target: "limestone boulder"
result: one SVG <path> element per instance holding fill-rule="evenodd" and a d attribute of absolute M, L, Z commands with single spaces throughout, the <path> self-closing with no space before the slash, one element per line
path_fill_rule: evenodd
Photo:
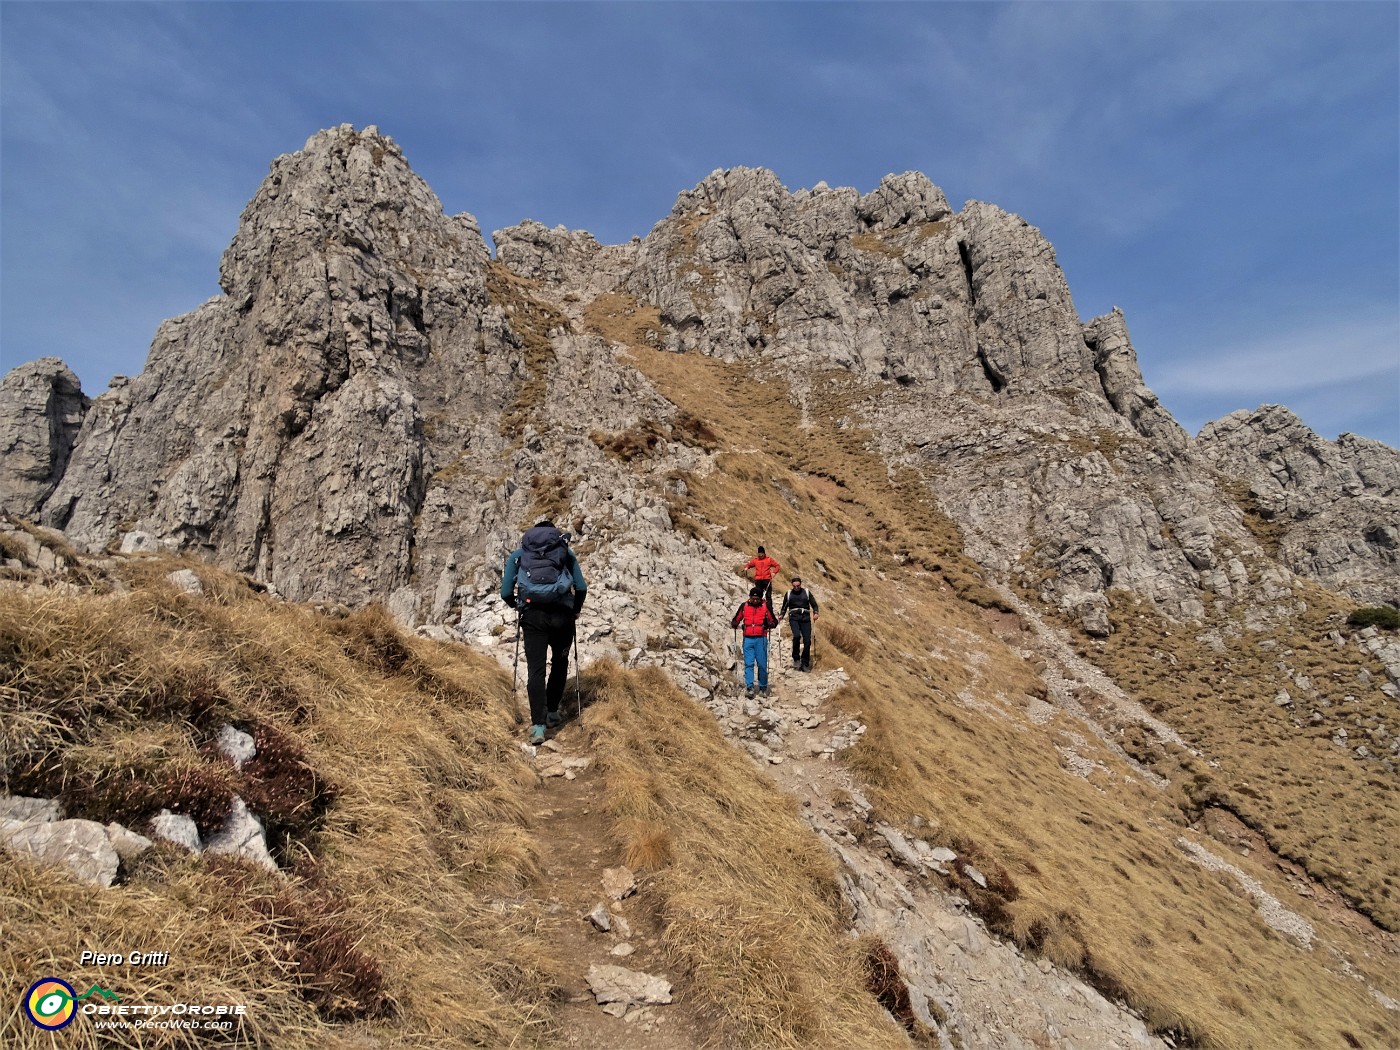
<path fill-rule="evenodd" d="M 58 358 L 46 357 L 18 366 L 0 378 L 0 510 L 32 519 L 61 478 L 91 401 L 83 393 L 77 376 Z"/>
<path fill-rule="evenodd" d="M 243 800 L 235 795 L 231 811 L 220 831 L 210 838 L 205 847 L 205 852 L 236 857 L 250 862 L 271 872 L 279 870 L 267 847 L 263 825 L 248 809 Z"/>
<path fill-rule="evenodd" d="M 111 885 L 117 873 L 120 860 L 102 825 L 92 821 L 76 819 L 49 821 L 19 821 L 4 819 L 0 821 L 0 843 L 14 853 L 29 855 L 45 865 L 64 867 L 79 879 L 105 888 Z"/>

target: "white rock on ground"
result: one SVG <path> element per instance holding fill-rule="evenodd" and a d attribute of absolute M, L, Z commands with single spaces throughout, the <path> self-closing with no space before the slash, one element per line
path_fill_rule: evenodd
<path fill-rule="evenodd" d="M 48 822 L 0 821 L 0 841 L 13 851 L 32 855 L 44 864 L 65 867 L 80 879 L 104 887 L 110 886 L 117 873 L 119 857 L 109 841 L 106 829 L 94 821 L 73 819 Z"/>
<path fill-rule="evenodd" d="M 631 1005 L 664 1005 L 672 1002 L 671 984 L 663 978 L 613 965 L 592 965 L 589 970 L 587 978 L 590 989 L 599 1005 L 620 1004 L 624 1010 Z"/>
<path fill-rule="evenodd" d="M 166 576 L 167 581 L 185 593 L 195 596 L 201 596 L 204 592 L 204 588 L 197 574 L 189 569 L 181 569 L 170 573 Z"/>
<path fill-rule="evenodd" d="M 184 847 L 192 852 L 202 852 L 203 847 L 197 827 L 192 818 L 164 809 L 150 821 L 150 830 L 154 836 Z"/>
<path fill-rule="evenodd" d="M 152 840 L 116 822 L 106 824 L 106 831 L 112 847 L 121 859 L 128 862 L 136 858 L 153 846 Z"/>
<path fill-rule="evenodd" d="M 605 893 L 614 900 L 622 900 L 636 892 L 637 887 L 634 875 L 629 869 L 624 866 L 605 869 L 602 874 L 601 881 Z"/>
<path fill-rule="evenodd" d="M 52 822 L 62 819 L 61 807 L 56 799 L 46 799 L 21 796 L 2 796 L 0 800 L 0 820 L 8 820 L 22 822 Z"/>
<path fill-rule="evenodd" d="M 218 750 L 231 760 L 237 769 L 242 770 L 246 763 L 256 756 L 256 745 L 253 737 L 226 723 L 220 729 L 214 742 Z"/>
<path fill-rule="evenodd" d="M 250 813 L 242 799 L 235 796 L 230 814 L 222 828 L 207 844 L 206 852 L 233 856 L 248 860 L 272 872 L 280 870 L 268 851 L 263 825 Z"/>

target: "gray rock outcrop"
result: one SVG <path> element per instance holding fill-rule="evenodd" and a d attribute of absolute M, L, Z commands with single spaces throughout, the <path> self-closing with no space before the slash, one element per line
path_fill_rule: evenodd
<path fill-rule="evenodd" d="M 79 879 L 104 887 L 111 885 L 117 873 L 120 860 L 103 825 L 88 820 L 74 819 L 52 821 L 36 820 L 17 821 L 0 819 L 0 843 L 12 851 L 31 855 L 41 863 L 64 867 Z"/>
<path fill-rule="evenodd" d="M 151 833 L 156 837 L 173 843 L 195 853 L 202 852 L 204 847 L 197 827 L 193 819 L 185 815 L 173 813 L 165 808 L 149 821 Z"/>
<path fill-rule="evenodd" d="M 19 366 L 0 378 L 0 510 L 32 519 L 61 478 L 90 403 L 74 373 L 58 358 L 46 357 Z"/>
<path fill-rule="evenodd" d="M 1121 311 L 1082 323 L 1050 243 L 1025 220 L 981 201 L 954 212 L 940 189 L 918 172 L 887 176 L 870 194 L 822 185 L 792 193 L 764 169 L 718 170 L 684 193 L 645 239 L 603 247 L 590 234 L 528 221 L 494 234 L 499 257 L 492 261 L 473 218 L 447 215 L 389 137 L 344 126 L 314 135 L 303 150 L 275 160 L 221 262 L 222 295 L 160 327 L 145 371 L 94 400 L 41 519 L 91 547 L 139 537 L 144 549 L 193 551 L 264 580 L 284 598 L 384 603 L 407 626 L 455 624 L 460 637 L 491 637 L 505 621 L 489 599 L 519 529 L 544 512 L 559 515 L 593 544 L 611 645 L 641 655 L 650 629 L 694 621 L 687 608 L 734 599 L 720 544 L 674 532 L 666 487 L 686 471 L 711 469 L 705 452 L 671 436 L 645 465 L 614 461 L 598 438 L 640 430 L 663 437 L 677 412 L 624 357 L 628 342 L 757 362 L 787 378 L 802 406 L 829 370 L 877 381 L 857 413 L 890 463 L 916 466 L 965 535 L 969 550 L 996 578 L 1020 583 L 1097 635 L 1110 631 L 1111 591 L 1126 588 L 1174 617 L 1199 618 L 1205 591 L 1222 601 L 1285 602 L 1295 571 L 1373 601 L 1394 594 L 1396 539 L 1394 449 L 1348 436 L 1326 449 L 1294 428 L 1222 421 L 1193 442 L 1145 385 Z M 682 645 L 656 654 L 695 696 L 713 692 L 722 644 L 682 626 Z M 656 563 L 691 565 L 687 594 L 676 595 Z M 1290 523 L 1277 551 L 1256 527 L 1258 514 Z M 632 317 L 616 342 L 597 318 Z M 7 456 L 2 469 L 21 472 L 33 458 Z M 1257 490 L 1242 507 L 1239 482 Z"/>
<path fill-rule="evenodd" d="M 227 855 L 246 860 L 269 871 L 276 872 L 278 868 L 267 848 L 263 825 L 250 812 L 242 799 L 235 795 L 230 813 L 220 831 L 210 838 L 205 847 L 206 853 Z"/>
<path fill-rule="evenodd" d="M 1343 433 L 1336 443 L 1323 439 L 1283 406 L 1265 405 L 1252 412 L 1242 410 L 1206 425 L 1197 439 L 1197 449 L 1218 471 L 1241 482 L 1246 508 L 1265 528 L 1274 530 L 1272 554 L 1291 570 L 1365 602 L 1400 604 L 1400 452 L 1374 440 Z"/>
<path fill-rule="evenodd" d="M 359 603 L 387 595 L 408 580 L 417 517 L 437 520 L 444 496 L 425 506 L 434 473 L 459 456 L 498 456 L 505 443 L 497 429 L 521 355 L 511 352 L 503 308 L 487 303 L 485 246 L 470 216 L 446 217 L 433 193 L 410 172 L 396 144 L 369 128 L 361 135 L 347 126 L 315 135 L 304 150 L 278 159 L 248 208 L 221 265 L 222 295 L 160 327 L 144 373 L 94 401 L 68 472 L 44 507 L 44 520 L 83 542 L 104 544 L 123 523 L 267 580 L 288 598 L 338 597 Z M 474 491 L 463 502 L 470 505 L 486 495 Z"/>
<path fill-rule="evenodd" d="M 654 1004 L 664 1005 L 672 1002 L 671 983 L 660 977 L 613 965 L 595 965 L 589 967 L 587 980 L 597 1002 L 601 1005 L 617 1003 L 623 1006 Z"/>

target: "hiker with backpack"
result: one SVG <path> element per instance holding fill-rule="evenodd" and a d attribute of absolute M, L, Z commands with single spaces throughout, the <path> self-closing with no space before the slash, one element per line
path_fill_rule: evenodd
<path fill-rule="evenodd" d="M 764 546 L 760 545 L 757 549 L 757 556 L 749 561 L 745 567 L 745 573 L 752 569 L 754 584 L 764 592 L 764 598 L 771 610 L 772 604 L 772 583 L 780 568 L 780 564 L 766 555 Z"/>
<path fill-rule="evenodd" d="M 755 668 L 757 668 L 758 688 L 766 698 L 769 694 L 767 651 L 767 635 L 769 630 L 779 624 L 769 603 L 765 601 L 762 588 L 756 585 L 751 588 L 748 600 L 741 605 L 731 620 L 731 627 L 743 629 L 743 649 L 746 690 L 746 696 L 751 697 L 755 696 Z"/>
<path fill-rule="evenodd" d="M 531 715 L 530 744 L 544 743 L 547 728 L 557 727 L 562 720 L 559 711 L 568 675 L 569 648 L 575 637 L 575 621 L 584 604 L 587 585 L 577 558 L 569 548 L 567 535 L 546 518 L 524 532 L 520 546 L 506 557 L 500 594 L 503 601 L 517 610 L 517 632 L 522 633 L 527 665 L 527 692 Z M 546 657 L 550 663 L 546 682 Z"/>
<path fill-rule="evenodd" d="M 811 671 L 812 621 L 819 617 L 819 607 L 814 595 L 802 585 L 801 577 L 793 576 L 790 590 L 785 595 L 778 616 L 780 620 L 783 615 L 788 615 L 792 639 L 792 658 L 794 668 L 804 671 Z"/>

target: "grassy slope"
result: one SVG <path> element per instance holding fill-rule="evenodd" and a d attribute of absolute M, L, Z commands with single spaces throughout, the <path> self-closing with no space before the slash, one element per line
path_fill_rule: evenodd
<path fill-rule="evenodd" d="M 1152 711 L 1180 728 L 1183 737 L 1219 763 L 1190 786 L 1196 804 L 1227 807 L 1264 835 L 1274 849 L 1349 898 L 1358 909 L 1392 932 L 1400 929 L 1400 782 L 1374 759 L 1363 759 L 1350 750 L 1363 743 L 1383 752 L 1366 731 L 1379 728 L 1386 744 L 1400 731 L 1400 714 L 1379 689 L 1386 676 L 1377 663 L 1364 669 L 1353 647 L 1341 651 L 1327 635 L 1339 629 L 1350 635 L 1344 621 L 1351 606 L 1317 587 L 1305 586 L 1306 611 L 1269 630 L 1248 630 L 1227 618 L 1226 652 L 1215 651 L 1195 630 L 1168 622 L 1120 594 L 1115 596 L 1112 618 L 1116 632 L 1106 643 L 1078 637 L 1079 647 Z M 1316 693 L 1301 689 L 1279 669 L 1283 662 L 1312 681 Z M 1347 749 L 1331 743 L 1338 728 L 1345 728 L 1351 737 Z M 1294 703 L 1281 708 L 1274 700 L 1286 690 Z M 1369 681 L 1357 674 L 1367 669 Z"/>
<path fill-rule="evenodd" d="M 833 859 L 797 816 L 795 804 L 756 769 L 748 756 L 724 739 L 711 714 L 655 669 L 629 674 L 606 662 L 590 669 L 583 682 L 598 703 L 587 715 L 605 774 L 609 813 L 617 844 L 632 867 L 659 872 L 652 890 L 665 928 L 665 948 L 701 1006 L 718 1019 L 719 1045 L 785 1048 L 909 1046 L 908 1040 L 865 992 L 858 943 L 844 936 L 843 901 Z"/>
<path fill-rule="evenodd" d="M 558 965 L 545 938 L 547 893 L 536 892 L 541 840 L 526 813 L 534 775 L 515 744 L 508 684 L 494 663 L 465 649 L 406 638 L 375 607 L 342 619 L 260 597 L 239 578 L 199 565 L 207 597 L 183 596 L 163 580 L 174 563 L 161 559 L 128 563 L 131 592 L 61 596 L 0 590 L 0 700 L 4 793 L 58 795 L 69 814 L 137 826 L 160 807 L 189 814 L 210 833 L 237 792 L 267 819 L 288 879 L 160 844 L 106 891 L 22 861 L 0 863 L 0 968 L 11 1005 L 37 975 L 56 973 L 83 990 L 95 983 L 113 989 L 128 1003 L 242 1002 L 250 1008 L 240 1043 L 261 1046 L 557 1046 Z M 619 843 L 640 863 L 667 861 L 660 883 L 669 950 L 712 1015 L 723 1046 L 807 1046 L 908 1045 L 864 990 L 865 975 L 841 929 L 831 864 L 779 793 L 721 738 L 709 714 L 660 678 L 602 667 L 587 678 Z M 241 773 L 210 751 L 209 737 L 226 720 L 258 736 L 260 756 Z M 139 970 L 75 965 L 82 949 L 169 951 L 169 967 Z M 0 1046 L 49 1045 L 14 1007 L 0 1019 Z M 121 1045 L 205 1045 L 195 1033 L 147 1031 Z M 97 1030 L 79 1021 L 64 1034 L 73 1046 L 97 1046 Z M 661 792 L 666 812 L 657 826 L 653 801 L 638 785 Z M 736 826 L 753 830 L 748 847 L 734 841 Z"/>
<path fill-rule="evenodd" d="M 534 875 L 536 854 L 521 800 L 533 777 L 511 742 L 502 676 L 484 657 L 404 639 L 375 608 L 340 621 L 255 596 L 237 579 L 199 566 L 213 599 L 188 599 L 152 575 L 128 594 L 61 597 L 0 593 L 0 703 L 5 711 L 5 791 L 60 796 L 69 816 L 122 820 L 137 828 L 153 808 L 192 814 L 205 833 L 215 828 L 230 789 L 257 801 L 252 808 L 280 813 L 280 853 L 296 874 L 285 882 L 237 863 L 198 860 L 164 844 L 143 857 L 120 885 L 102 891 L 23 863 L 0 865 L 0 905 L 5 931 L 0 964 L 8 985 L 38 971 L 58 973 L 80 988 L 102 983 L 130 1001 L 245 1002 L 249 1008 L 245 1037 L 259 1045 L 334 1045 L 343 1026 L 364 1027 L 392 1045 L 506 1045 L 545 1030 L 553 981 L 551 960 L 528 909 L 501 914 L 491 901 L 521 892 Z M 253 732 L 265 746 L 247 776 L 208 753 L 209 736 L 226 720 Z M 76 966 L 82 949 L 170 951 L 169 967 L 138 970 Z M 0 1042 L 24 1045 L 38 1033 L 16 1013 L 4 1019 Z M 72 1045 L 94 1045 L 95 1029 L 74 1023 Z M 161 1045 L 159 1033 L 147 1032 L 145 1045 Z"/>
<path fill-rule="evenodd" d="M 1036 676 L 987 626 L 995 600 L 962 555 L 960 539 L 909 476 L 891 476 L 855 427 L 803 426 L 785 385 L 749 374 L 743 367 L 633 348 L 633 358 L 671 400 L 716 430 L 728 452 L 708 477 L 686 479 L 690 494 L 676 509 L 679 521 L 724 523 L 724 540 L 742 551 L 764 542 L 789 571 L 800 570 L 825 605 L 817 642 L 818 664 L 843 664 L 856 680 L 841 701 L 871 727 L 849 761 L 874 792 L 885 818 L 902 823 L 917 815 L 932 823 L 934 840 L 965 850 L 992 880 L 988 891 L 962 886 L 994 927 L 1129 999 L 1157 1028 L 1206 1045 L 1236 1047 L 1394 1045 L 1400 1026 L 1358 983 L 1339 976 L 1329 949 L 1306 951 L 1265 927 L 1231 878 L 1207 872 L 1186 858 L 1176 844 L 1190 803 L 1179 791 L 1161 792 L 1140 783 L 1112 755 L 1099 755 L 1105 770 L 1090 782 L 1066 774 L 1053 743 L 1067 739 L 1059 722 L 1037 732 L 1014 714 L 1044 690 Z M 1392 959 L 1369 957 L 1371 945 L 1337 927 L 1326 937 L 1393 997 L 1400 995 Z M 843 376 L 815 377 L 813 416 L 818 421 L 849 419 L 859 394 Z M 1276 876 L 1230 857 L 1320 928 L 1326 920 Z M 1006 719 L 960 702 L 958 693 L 1013 714 Z M 850 638 L 843 653 L 830 648 L 836 637 Z"/>

